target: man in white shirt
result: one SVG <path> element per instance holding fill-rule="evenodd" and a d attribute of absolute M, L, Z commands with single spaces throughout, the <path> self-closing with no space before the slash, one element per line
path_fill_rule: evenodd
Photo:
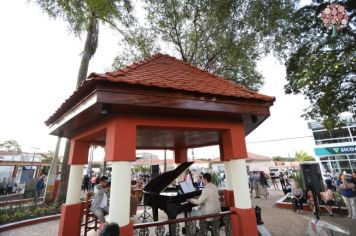
<path fill-rule="evenodd" d="M 107 194 L 109 190 L 108 185 L 108 179 L 105 175 L 100 178 L 99 184 L 95 185 L 94 190 L 94 194 L 93 201 L 91 207 L 91 209 L 94 215 L 98 217 L 100 223 L 105 223 L 106 221 L 104 216 L 109 213 L 108 199 Z"/>
<path fill-rule="evenodd" d="M 209 214 L 220 213 L 220 209 L 221 209 L 218 192 L 218 188 L 213 184 L 211 182 L 212 177 L 209 173 L 205 173 L 202 177 L 205 187 L 203 190 L 201 195 L 196 199 L 192 198 L 187 201 L 197 205 L 200 205 L 200 209 L 197 214 L 192 213 L 195 215 L 199 214 L 200 215 L 205 215 Z M 213 221 L 214 219 L 215 218 L 210 218 L 205 221 Z M 218 235 L 218 233 L 213 231 L 213 235 Z M 201 226 L 203 222 L 200 222 Z M 202 225 L 201 227 L 202 230 Z"/>

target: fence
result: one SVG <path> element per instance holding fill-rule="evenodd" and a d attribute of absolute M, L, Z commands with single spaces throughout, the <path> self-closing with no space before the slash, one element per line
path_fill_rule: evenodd
<path fill-rule="evenodd" d="M 212 214 L 182 218 L 168 220 L 135 224 L 134 227 L 135 235 L 144 236 L 149 236 L 153 235 L 160 236 L 164 236 L 166 231 L 170 231 L 170 236 L 176 236 L 180 235 L 184 234 L 188 236 L 196 235 L 196 226 L 195 222 L 199 220 L 199 230 L 201 235 L 206 235 L 207 230 L 216 233 L 212 235 L 220 235 L 220 228 L 224 226 L 225 236 L 231 236 L 231 226 L 230 215 L 235 214 L 230 211 L 224 211 L 224 212 Z M 182 234 L 180 233 L 182 227 Z M 181 225 L 184 224 L 184 227 Z"/>

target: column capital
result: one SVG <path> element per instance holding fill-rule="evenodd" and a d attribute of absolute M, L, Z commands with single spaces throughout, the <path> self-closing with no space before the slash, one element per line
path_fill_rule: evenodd
<path fill-rule="evenodd" d="M 228 161 L 232 159 L 246 159 L 247 157 L 247 152 L 246 148 L 245 137 L 244 128 L 242 123 L 237 123 L 232 126 L 228 129 L 222 132 L 220 144 L 221 160 L 224 161 Z"/>
<path fill-rule="evenodd" d="M 70 152 L 68 162 L 69 165 L 84 165 L 88 163 L 88 158 L 89 146 L 90 146 L 89 142 L 78 140 L 77 140 L 74 139 L 70 140 Z"/>
<path fill-rule="evenodd" d="M 105 152 L 105 161 L 136 161 L 136 124 L 129 119 L 120 118 L 116 118 L 109 123 L 107 127 L 106 139 Z"/>

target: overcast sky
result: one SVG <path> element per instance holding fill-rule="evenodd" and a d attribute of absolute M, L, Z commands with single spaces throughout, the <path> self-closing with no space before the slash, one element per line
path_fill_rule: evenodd
<path fill-rule="evenodd" d="M 10 1 L 0 1 L 0 19 L 1 25 L 0 50 L 0 105 L 1 109 L 0 122 L 0 142 L 12 139 L 17 140 L 26 152 L 34 152 L 34 147 L 43 152 L 55 149 L 56 138 L 47 134 L 50 132 L 43 122 L 71 95 L 75 87 L 78 68 L 80 61 L 80 55 L 84 44 L 83 40 L 74 37 L 67 29 L 66 23 L 60 20 L 52 20 L 36 6 L 24 0 L 14 0 Z M 308 102 L 301 96 L 285 95 L 282 87 L 286 84 L 285 75 L 285 68 L 274 57 L 270 56 L 265 58 L 258 65 L 265 78 L 265 84 L 260 92 L 267 95 L 276 96 L 276 101 L 271 110 L 271 116 L 253 132 L 246 139 L 249 152 L 270 156 L 293 156 L 296 151 L 303 150 L 312 155 L 314 143 L 312 138 L 297 139 L 274 142 L 253 142 L 304 136 L 311 136 L 311 132 L 307 127 L 307 122 L 301 116 L 303 109 L 308 106 Z M 118 34 L 106 27 L 100 26 L 99 48 L 90 63 L 89 72 L 102 72 L 111 66 L 112 60 L 119 51 Z M 218 155 L 218 151 L 215 147 L 208 150 L 196 150 L 195 155 L 199 157 L 210 157 Z"/>

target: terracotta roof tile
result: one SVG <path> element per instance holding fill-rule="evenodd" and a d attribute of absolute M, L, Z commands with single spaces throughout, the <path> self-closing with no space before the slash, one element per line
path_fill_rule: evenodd
<path fill-rule="evenodd" d="M 84 82 L 80 86 L 57 110 L 45 123 L 49 125 L 72 107 L 72 102 L 78 97 L 87 95 L 91 90 L 97 81 L 107 81 L 151 87 L 166 88 L 198 93 L 231 97 L 258 100 L 262 101 L 273 102 L 276 98 L 269 96 L 263 95 L 248 89 L 240 85 L 224 79 L 216 75 L 211 74 L 196 67 L 168 55 L 160 54 L 156 54 L 151 57 L 134 63 L 124 68 L 103 74 L 92 72 Z"/>
<path fill-rule="evenodd" d="M 209 73 L 182 61 L 168 55 L 160 54 L 156 54 L 149 58 L 135 63 L 119 70 L 102 74 L 94 73 L 90 74 L 86 81 L 82 82 L 84 84 L 91 80 L 105 80 L 119 83 L 136 84 L 153 87 L 168 88 L 186 91 L 225 96 L 268 101 L 275 101 L 274 97 L 266 96 L 250 90 L 240 85 L 224 79 L 221 77 Z"/>

